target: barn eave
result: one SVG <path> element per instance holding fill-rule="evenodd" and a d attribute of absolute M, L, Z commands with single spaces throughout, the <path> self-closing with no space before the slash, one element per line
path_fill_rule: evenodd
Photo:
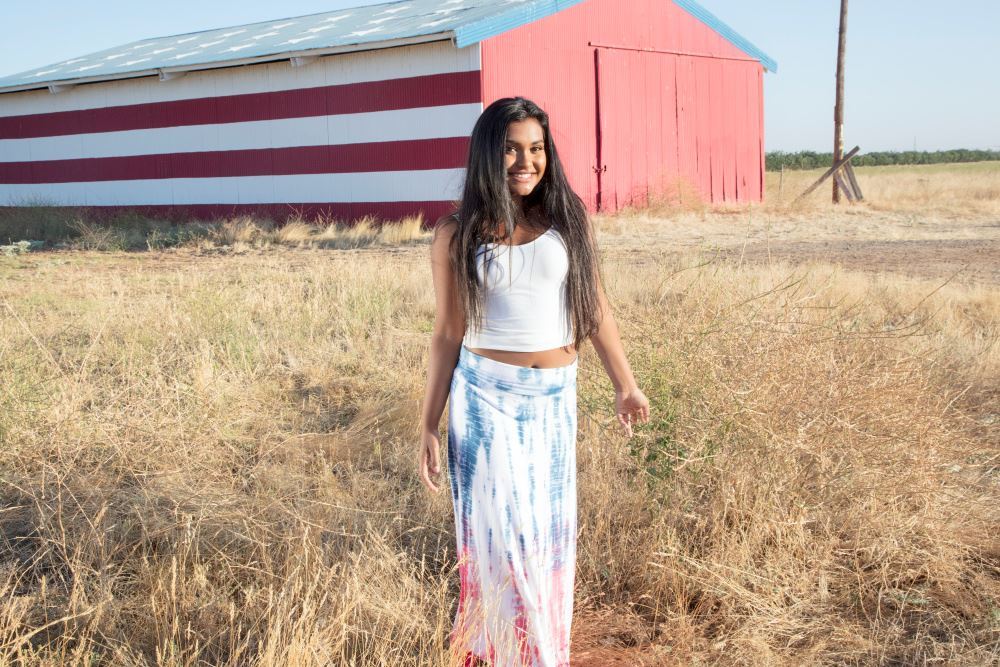
<path fill-rule="evenodd" d="M 759 60 L 766 71 L 777 72 L 777 62 L 756 46 L 694 0 L 672 0 L 675 4 L 707 25 L 743 52 Z"/>

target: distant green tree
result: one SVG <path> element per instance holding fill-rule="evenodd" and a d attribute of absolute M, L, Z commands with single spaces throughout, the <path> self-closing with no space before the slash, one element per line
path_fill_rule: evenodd
<path fill-rule="evenodd" d="M 914 151 L 861 153 L 852 158 L 852 164 L 859 166 L 874 166 L 956 163 L 984 161 L 1000 161 L 1000 151 L 986 150 L 953 149 L 941 151 Z M 833 153 L 819 153 L 812 151 L 800 151 L 796 152 L 774 151 L 765 154 L 765 168 L 769 171 L 779 171 L 783 165 L 785 169 L 804 169 L 827 168 L 833 164 Z"/>

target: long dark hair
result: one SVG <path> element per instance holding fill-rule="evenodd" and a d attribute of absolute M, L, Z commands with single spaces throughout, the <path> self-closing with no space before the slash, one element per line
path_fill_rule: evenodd
<path fill-rule="evenodd" d="M 569 263 L 566 297 L 574 334 L 574 347 L 578 350 L 583 342 L 597 332 L 600 320 L 597 287 L 600 271 L 593 230 L 584 203 L 569 185 L 550 132 L 548 115 L 535 103 L 522 97 L 500 98 L 485 109 L 476 122 L 471 135 L 466 175 L 461 202 L 454 216 L 459 226 L 451 241 L 450 254 L 455 269 L 457 294 L 468 322 L 478 329 L 482 323 L 483 290 L 477 278 L 476 254 L 480 244 L 495 241 L 497 226 L 503 224 L 508 244 L 512 241 L 514 228 L 529 210 L 538 210 L 565 241 Z M 530 195 L 523 198 L 523 214 L 508 189 L 504 155 L 509 123 L 535 118 L 543 128 L 546 166 L 541 180 Z"/>

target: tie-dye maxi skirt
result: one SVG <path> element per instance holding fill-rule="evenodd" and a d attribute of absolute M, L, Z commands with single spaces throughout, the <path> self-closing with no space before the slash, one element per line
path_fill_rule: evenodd
<path fill-rule="evenodd" d="M 447 449 L 456 526 L 460 597 L 449 640 L 458 665 L 473 664 L 473 655 L 498 667 L 568 667 L 575 571 L 577 514 L 576 506 L 577 362 L 559 368 L 532 368 L 502 363 L 474 353 L 463 346 L 451 381 Z"/>

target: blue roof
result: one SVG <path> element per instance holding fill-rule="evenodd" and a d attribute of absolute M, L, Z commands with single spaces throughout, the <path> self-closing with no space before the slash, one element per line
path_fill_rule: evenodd
<path fill-rule="evenodd" d="M 453 39 L 458 48 L 464 47 L 578 4 L 584 0 L 398 0 L 381 4 L 204 31 L 139 40 L 120 46 L 0 78 L 0 92 L 44 87 L 54 84 L 113 79 L 156 74 L 158 70 L 179 71 L 294 55 L 306 56 L 326 50 L 354 50 L 437 39 Z M 759 57 L 768 69 L 775 70 L 775 62 L 691 0 L 674 0 L 677 4 L 708 24 L 749 54 Z"/>
<path fill-rule="evenodd" d="M 777 72 L 777 65 L 776 61 L 699 4 L 693 0 L 673 0 L 677 5 L 709 26 L 745 53 L 758 59 L 767 71 Z"/>

